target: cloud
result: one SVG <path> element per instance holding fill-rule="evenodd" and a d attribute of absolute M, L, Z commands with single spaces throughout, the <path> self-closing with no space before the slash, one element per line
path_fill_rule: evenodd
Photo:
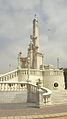
<path fill-rule="evenodd" d="M 67 58 L 66 55 L 66 48 L 67 50 L 66 46 L 67 47 L 66 43 L 67 37 L 67 32 L 66 34 L 67 28 L 67 21 L 66 23 L 67 19 L 66 13 L 67 9 L 67 4 L 66 0 L 55 0 L 57 1 L 53 0 L 44 0 L 43 3 L 42 12 L 43 10 L 43 15 L 46 16 L 47 19 L 45 19 L 46 21 L 46 25 L 42 25 L 45 26 L 47 26 L 45 27 L 51 29 L 49 30 L 46 29 L 46 33 L 48 36 L 48 43 L 46 43 L 44 47 L 42 44 L 43 50 L 44 48 L 44 52 L 47 48 L 48 57 L 47 55 L 48 59 L 47 60 L 48 64 L 50 62 L 52 63 L 53 61 L 53 63 L 56 67 L 56 61 L 57 57 L 60 57 L 61 61 L 60 63 L 62 67 L 66 67 L 67 66 L 66 63 Z"/>
<path fill-rule="evenodd" d="M 33 1 L 35 0 L 30 1 L 32 0 L 23 0 L 25 1 L 19 0 L 11 0 L 13 1 L 8 1 L 11 6 L 15 9 L 26 9 L 24 10 L 29 9 L 33 9 L 31 8 L 36 6 L 35 5 L 39 4 L 39 0 Z"/>
<path fill-rule="evenodd" d="M 23 52 L 23 56 L 27 51 L 25 50 L 27 50 L 30 38 L 29 38 L 32 28 L 32 21 L 34 13 L 32 14 L 34 7 L 38 5 L 36 4 L 39 4 L 39 0 L 31 2 L 31 0 L 24 0 L 26 1 L 18 0 L 0 0 L 0 65 L 1 69 L 0 67 L 0 72 L 7 72 L 8 70 L 7 66 L 10 64 L 8 63 L 10 63 L 16 66 L 16 61 L 14 60 L 17 60 L 17 55 L 19 51 L 22 51 Z M 5 62 L 4 60 L 5 58 Z"/>
<path fill-rule="evenodd" d="M 35 0 L 37 1 L 31 0 L 23 0 L 25 1 L 19 0 L 0 0 L 0 7 L 2 10 L 3 11 L 4 10 L 9 11 L 9 10 L 17 12 L 14 10 L 27 10 L 28 8 L 28 10 L 32 9 L 37 5 L 39 4 L 40 0 Z M 2 8 L 3 5 L 4 8 Z"/>

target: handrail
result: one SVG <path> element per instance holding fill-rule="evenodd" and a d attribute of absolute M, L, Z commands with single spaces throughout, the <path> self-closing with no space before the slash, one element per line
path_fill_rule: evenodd
<path fill-rule="evenodd" d="M 52 93 L 52 91 L 47 88 L 43 87 L 40 88 L 44 91 L 45 90 L 47 92 L 43 93 L 43 96 L 51 95 Z"/>
<path fill-rule="evenodd" d="M 4 74 L 1 74 L 0 77 L 2 77 L 8 75 L 17 71 L 19 70 L 17 69 L 15 70 L 14 70 Z"/>
<path fill-rule="evenodd" d="M 0 83 L 2 81 L 6 81 L 11 79 L 15 77 L 17 77 L 18 73 L 17 74 L 18 69 L 11 71 L 7 73 L 3 74 L 0 75 Z"/>

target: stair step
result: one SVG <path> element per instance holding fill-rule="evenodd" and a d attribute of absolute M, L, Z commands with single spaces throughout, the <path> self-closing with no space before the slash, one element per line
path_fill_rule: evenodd
<path fill-rule="evenodd" d="M 53 91 L 51 97 L 51 102 L 54 103 L 67 103 L 67 90 L 63 90 L 61 91 Z"/>

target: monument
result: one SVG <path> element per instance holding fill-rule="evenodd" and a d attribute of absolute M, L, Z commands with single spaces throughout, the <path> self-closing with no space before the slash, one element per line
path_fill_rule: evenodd
<path fill-rule="evenodd" d="M 31 36 L 30 34 L 30 41 L 28 49 L 27 56 L 25 57 L 22 56 L 22 52 L 19 52 L 18 57 L 18 68 L 13 71 L 8 72 L 4 74 L 0 75 L 0 103 L 21 103 L 28 100 L 28 102 L 37 102 L 36 93 L 38 96 L 42 96 L 39 98 L 46 103 L 51 102 L 49 101 L 48 101 L 52 93 L 52 92 L 56 91 L 60 91 L 61 93 L 61 90 L 64 91 L 65 85 L 64 79 L 63 70 L 56 69 L 51 65 L 46 66 L 44 63 L 44 56 L 42 52 L 41 53 L 40 48 L 39 39 L 40 41 L 39 34 L 39 26 L 38 28 L 39 23 L 37 18 L 35 15 L 35 18 L 33 20 L 33 31 Z M 5 100 L 1 97 L 4 95 L 5 95 Z M 38 85 L 40 86 L 38 91 Z M 10 98 L 9 95 L 9 91 L 10 93 Z M 24 94 L 24 98 L 23 100 L 23 96 Z M 39 103 L 37 104 L 41 104 L 43 103 Z M 20 94 L 20 99 L 19 97 Z M 41 91 L 42 89 L 42 93 Z M 40 95 L 39 93 L 40 91 Z"/>

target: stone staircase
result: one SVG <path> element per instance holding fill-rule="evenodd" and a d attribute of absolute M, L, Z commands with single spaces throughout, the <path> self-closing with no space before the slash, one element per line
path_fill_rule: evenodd
<path fill-rule="evenodd" d="M 18 69 L 11 71 L 7 73 L 3 74 L 0 75 L 0 82 L 14 82 L 18 81 Z"/>
<path fill-rule="evenodd" d="M 67 102 L 67 90 L 63 90 L 59 91 L 58 90 L 54 90 L 52 91 L 51 100 L 51 104 L 66 104 Z"/>

